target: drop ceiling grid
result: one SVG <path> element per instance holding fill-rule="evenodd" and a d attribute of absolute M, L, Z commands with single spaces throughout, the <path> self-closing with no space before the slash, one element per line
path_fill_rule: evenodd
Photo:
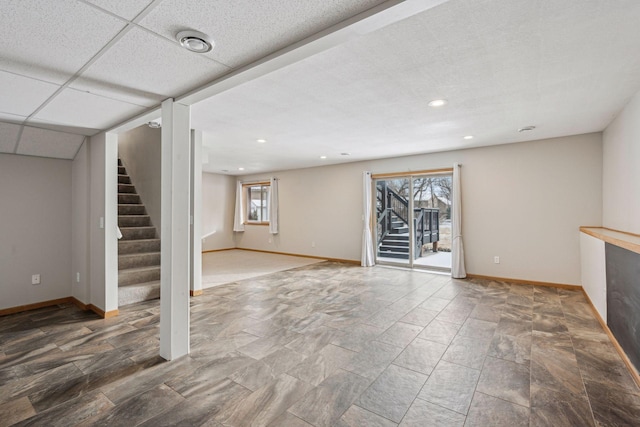
<path fill-rule="evenodd" d="M 12 40 L 12 43 L 1 43 L 0 48 L 0 69 L 58 84 L 63 84 L 70 78 L 125 26 L 121 21 L 82 3 L 72 0 L 47 1 L 29 0 L 22 0 L 13 2 L 1 2 L 0 7 L 3 18 L 0 28 L 0 39 L 5 40 Z"/>
<path fill-rule="evenodd" d="M 136 27 L 132 29 L 89 67 L 70 87 L 85 90 L 127 101 L 135 101 L 148 107 L 155 105 L 168 97 L 174 97 L 203 84 L 229 71 L 229 69 L 210 60 L 181 48 L 177 42 L 170 42 L 147 31 Z"/>
<path fill-rule="evenodd" d="M 66 85 L 112 41 L 120 32 L 126 28 L 126 24 L 92 7 L 74 1 L 46 2 L 35 2 L 28 0 L 17 3 L 2 3 L 3 16 L 9 16 L 13 18 L 1 26 L 0 34 L 10 33 L 18 43 L 4 44 L 0 50 L 1 54 L 0 67 L 8 69 L 15 74 L 3 73 L 3 80 L 11 79 L 13 84 L 5 86 L 10 103 L 7 107 L 10 113 L 26 116 L 25 123 L 62 93 Z M 26 139 L 21 137 L 16 141 L 13 152 L 23 154 L 42 156 L 64 157 L 68 151 L 61 135 L 69 135 L 51 133 L 51 138 L 43 137 L 44 130 L 36 132 L 36 138 L 42 142 L 42 152 L 38 152 L 34 139 Z M 76 138 L 69 136 L 73 148 Z M 20 147 L 24 140 L 28 147 Z M 58 150 L 52 145 L 60 144 Z"/>
<path fill-rule="evenodd" d="M 120 0 L 78 0 L 87 4 L 91 4 L 108 11 L 128 21 L 132 21 L 146 8 L 154 1 L 152 0 L 128 0 L 124 1 Z"/>

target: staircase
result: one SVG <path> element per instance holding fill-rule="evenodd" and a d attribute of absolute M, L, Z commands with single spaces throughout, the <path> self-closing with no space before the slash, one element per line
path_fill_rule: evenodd
<path fill-rule="evenodd" d="M 391 228 L 387 234 L 382 239 L 378 247 L 378 256 L 380 257 L 404 259 L 409 259 L 409 228 L 406 223 L 399 218 L 396 214 L 391 214 Z"/>
<path fill-rule="evenodd" d="M 160 239 L 156 238 L 157 234 L 144 205 L 123 165 L 122 161 L 118 158 L 118 223 L 122 236 L 118 243 L 118 283 L 119 291 L 118 296 L 119 306 L 135 303 L 160 297 Z"/>

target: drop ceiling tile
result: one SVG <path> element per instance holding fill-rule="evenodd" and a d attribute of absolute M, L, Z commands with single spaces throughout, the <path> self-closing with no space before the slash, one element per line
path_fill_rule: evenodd
<path fill-rule="evenodd" d="M 194 3 L 189 0 L 165 0 L 140 22 L 141 25 L 173 41 L 178 32 L 187 29 L 191 29 L 203 32 L 212 37 L 217 45 L 207 56 L 231 67 L 237 67 L 254 61 L 336 24 L 384 2 L 384 0 L 331 0 L 299 2 L 288 2 L 280 0 L 265 0 L 211 1 Z"/>
<path fill-rule="evenodd" d="M 16 154 L 64 159 L 73 159 L 85 137 L 81 135 L 72 134 L 37 128 L 27 126 L 22 133 Z"/>
<path fill-rule="evenodd" d="M 119 0 L 84 0 L 87 2 L 109 11 L 127 20 L 132 20 L 153 1 L 151 0 L 129 0 L 125 1 Z"/>
<path fill-rule="evenodd" d="M 19 132 L 21 126 L 13 124 L 8 123 L 0 122 L 0 153 L 13 153 L 15 148 Z"/>
<path fill-rule="evenodd" d="M 106 129 L 138 114 L 143 112 L 146 108 L 68 88 L 63 91 L 38 113 L 34 118 L 67 126 L 101 129 Z"/>
<path fill-rule="evenodd" d="M 0 111 L 6 112 L 23 116 L 29 116 L 60 87 L 54 84 L 48 83 L 14 74 L 0 71 L 0 87 L 2 87 L 2 97 L 0 97 Z"/>
<path fill-rule="evenodd" d="M 73 75 L 86 63 L 126 25 L 123 21 L 75 0 L 44 1 L 40 0 L 0 1 L 0 41 L 0 69 L 56 83 L 63 83 Z"/>
<path fill-rule="evenodd" d="M 146 98 L 145 105 L 150 106 L 149 102 L 154 101 L 153 105 L 168 97 L 176 97 L 202 85 L 227 72 L 228 68 L 197 54 L 183 49 L 175 42 L 170 42 L 147 31 L 135 28 L 130 31 L 105 54 L 87 69 L 78 80 L 73 83 L 71 87 L 87 89 L 105 94 L 117 99 L 132 99 L 131 96 Z"/>

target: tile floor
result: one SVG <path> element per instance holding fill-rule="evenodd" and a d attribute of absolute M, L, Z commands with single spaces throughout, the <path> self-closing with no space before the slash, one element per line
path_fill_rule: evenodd
<path fill-rule="evenodd" d="M 119 316 L 105 321 L 71 306 L 47 308 L 0 318 L 0 425 L 67 426 L 398 426 L 624 426 L 640 425 L 640 392 L 580 292 L 479 280 L 452 280 L 445 276 L 377 267 L 368 269 L 326 262 L 216 287 L 191 300 L 192 354 L 169 363 L 158 358 L 158 301 L 125 307 Z"/>

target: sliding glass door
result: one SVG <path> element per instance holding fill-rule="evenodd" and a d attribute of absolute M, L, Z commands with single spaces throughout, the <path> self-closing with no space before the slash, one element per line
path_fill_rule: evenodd
<path fill-rule="evenodd" d="M 376 253 L 376 262 L 380 264 L 396 265 L 442 271 L 451 271 L 451 226 L 452 178 L 451 174 L 434 174 L 398 176 L 375 179 L 375 200 L 376 226 L 374 230 Z"/>

